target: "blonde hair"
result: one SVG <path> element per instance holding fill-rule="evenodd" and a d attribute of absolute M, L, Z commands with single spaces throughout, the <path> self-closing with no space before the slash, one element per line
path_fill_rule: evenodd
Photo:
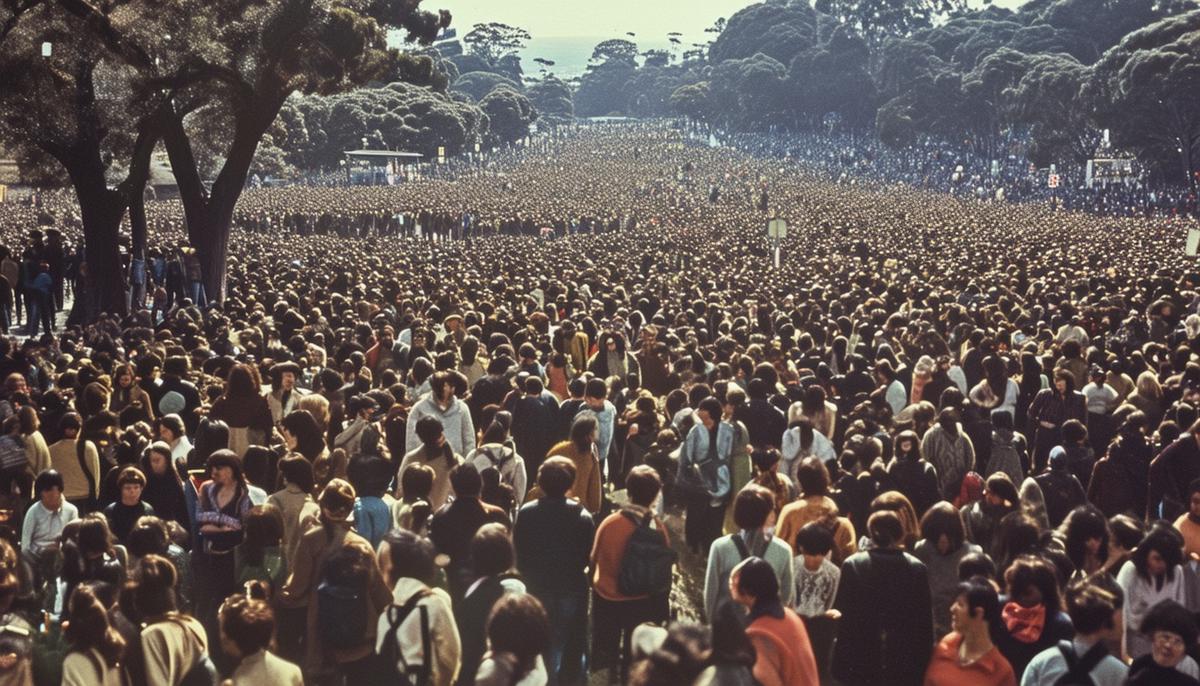
<path fill-rule="evenodd" d="M 298 409 L 308 412 L 314 419 L 323 433 L 328 429 L 330 418 L 330 405 L 327 399 L 319 394 L 311 393 L 300 397 L 298 404 Z"/>

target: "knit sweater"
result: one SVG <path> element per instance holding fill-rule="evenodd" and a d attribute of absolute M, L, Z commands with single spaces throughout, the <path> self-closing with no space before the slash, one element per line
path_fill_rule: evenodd
<path fill-rule="evenodd" d="M 729 599 L 729 576 L 733 569 L 744 559 L 734 541 L 734 536 L 740 536 L 746 541 L 746 531 L 720 537 L 712 543 L 709 553 L 704 589 L 705 608 L 706 616 L 711 620 L 721 602 Z M 779 582 L 780 598 L 785 606 L 791 606 L 794 595 L 794 580 L 791 547 L 776 536 L 764 542 L 760 536 L 753 549 L 747 549 L 750 554 L 764 559 L 772 566 Z"/>

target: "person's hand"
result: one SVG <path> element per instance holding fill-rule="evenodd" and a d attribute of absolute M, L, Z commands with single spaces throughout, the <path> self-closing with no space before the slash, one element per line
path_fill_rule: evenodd
<path fill-rule="evenodd" d="M 824 616 L 834 620 L 838 620 L 843 615 L 840 611 L 836 609 L 830 609 L 825 612 Z"/>
<path fill-rule="evenodd" d="M 1048 429 L 1052 429 L 1056 428 L 1056 425 L 1050 422 L 1044 421 L 1040 421 L 1039 424 L 1042 427 Z"/>

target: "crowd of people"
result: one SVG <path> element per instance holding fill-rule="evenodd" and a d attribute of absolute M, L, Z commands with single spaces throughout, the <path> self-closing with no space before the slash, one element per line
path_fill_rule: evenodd
<path fill-rule="evenodd" d="M 0 353 L 0 682 L 19 684 L 523 684 L 924 684 L 1197 684 L 1200 552 L 1200 273 L 1182 250 L 1189 219 L 1101 217 L 1035 205 L 981 203 L 915 188 L 830 182 L 824 174 L 725 148 L 688 145 L 682 132 L 659 123 L 582 128 L 516 152 L 486 172 L 385 188 L 254 189 L 239 204 L 225 299 L 213 303 L 189 275 L 178 202 L 147 203 L 152 246 L 130 288 L 131 313 L 36 336 L 4 338 Z M 47 193 L 34 205 L 0 205 L 0 235 L 14 254 L 44 256 L 49 226 L 68 244 L 79 237 L 69 198 Z M 773 264 L 767 219 L 788 221 L 779 267 Z M 427 221 L 445 233 L 403 230 Z"/>

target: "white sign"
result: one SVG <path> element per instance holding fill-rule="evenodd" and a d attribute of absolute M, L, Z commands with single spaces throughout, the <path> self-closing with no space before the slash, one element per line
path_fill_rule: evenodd
<path fill-rule="evenodd" d="M 783 219 L 770 219 L 767 225 L 768 233 L 768 237 L 775 239 L 782 239 L 786 238 L 787 232 L 787 222 Z"/>
<path fill-rule="evenodd" d="M 1188 235 L 1186 240 L 1185 253 L 1188 256 L 1197 256 L 1200 245 L 1200 228 L 1189 228 Z"/>
<path fill-rule="evenodd" d="M 1060 178 L 1058 174 L 1051 173 L 1048 178 L 1048 187 L 1053 189 L 1059 187 L 1060 182 Z"/>

